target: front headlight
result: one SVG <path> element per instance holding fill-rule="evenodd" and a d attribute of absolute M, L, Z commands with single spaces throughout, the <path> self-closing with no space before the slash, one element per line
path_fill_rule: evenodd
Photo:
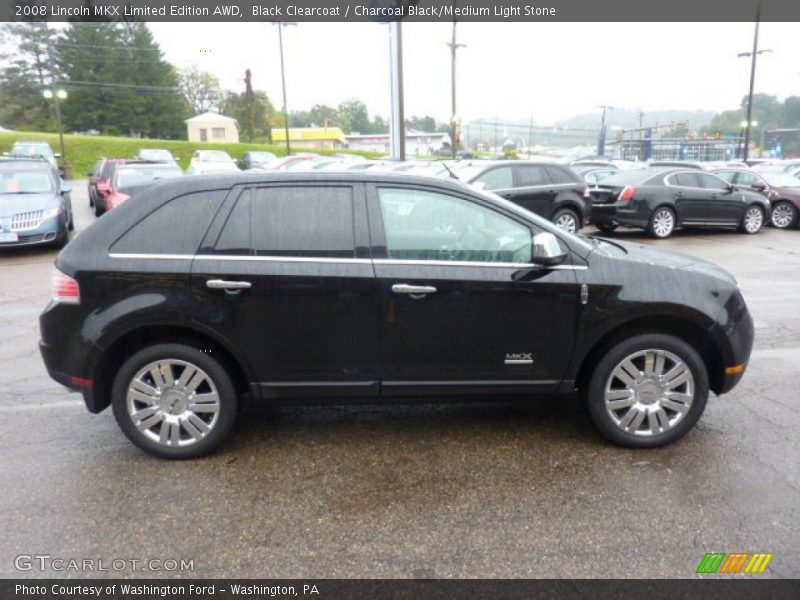
<path fill-rule="evenodd" d="M 44 220 L 58 216 L 61 211 L 60 207 L 57 207 L 44 210 L 42 214 L 42 220 Z"/>

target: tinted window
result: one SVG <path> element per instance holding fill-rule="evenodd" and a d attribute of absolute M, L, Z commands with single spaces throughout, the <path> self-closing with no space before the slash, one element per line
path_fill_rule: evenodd
<path fill-rule="evenodd" d="M 724 171 L 720 172 L 714 173 L 728 183 L 732 183 L 736 175 L 736 171 Z"/>
<path fill-rule="evenodd" d="M 355 254 L 352 191 L 350 187 L 271 187 L 252 189 L 243 193 L 229 216 L 215 247 L 215 252 L 225 254 L 253 254 L 263 256 L 324 257 L 352 258 Z"/>
<path fill-rule="evenodd" d="M 191 255 L 195 254 L 210 223 L 228 190 L 211 190 L 184 195 L 173 199 L 160 207 L 140 221 L 130 229 L 113 244 L 110 251 L 115 253 Z"/>
<path fill-rule="evenodd" d="M 562 169 L 558 167 L 554 166 L 546 166 L 545 168 L 548 174 L 552 180 L 555 184 L 566 184 L 575 183 L 575 178 Z"/>
<path fill-rule="evenodd" d="M 438 193 L 416 190 L 383 188 L 378 191 L 387 243 L 387 250 L 389 259 L 529 263 L 531 259 L 531 232 L 529 228 L 495 211 L 467 200 Z"/>
<path fill-rule="evenodd" d="M 701 186 L 694 173 L 678 173 L 670 176 L 669 180 L 672 185 L 676 185 L 686 187 L 693 187 L 697 188 L 701 187 Z"/>
<path fill-rule="evenodd" d="M 548 185 L 552 184 L 552 181 L 545 170 L 544 166 L 530 165 L 522 165 L 517 167 L 518 183 L 519 187 L 537 186 L 544 185 Z"/>
<path fill-rule="evenodd" d="M 700 180 L 702 187 L 707 189 L 720 190 L 727 190 L 728 188 L 726 182 L 715 176 L 710 174 L 704 173 L 699 173 L 695 176 Z"/>
<path fill-rule="evenodd" d="M 490 170 L 478 177 L 476 181 L 485 184 L 485 189 L 490 190 L 507 189 L 513 187 L 513 177 L 511 167 L 498 167 Z"/>

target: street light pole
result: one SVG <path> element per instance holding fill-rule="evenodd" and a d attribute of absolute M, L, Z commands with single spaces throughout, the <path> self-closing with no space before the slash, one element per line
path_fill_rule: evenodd
<path fill-rule="evenodd" d="M 751 68 L 747 108 L 745 136 L 743 152 L 743 161 L 747 161 L 749 153 L 749 148 L 751 133 L 752 114 L 757 55 L 772 51 L 769 49 L 758 50 L 758 42 L 760 19 L 760 15 L 761 1 L 757 5 L 753 44 L 753 48 L 752 52 L 743 52 L 736 55 L 739 57 L 751 57 Z"/>
<path fill-rule="evenodd" d="M 288 22 L 274 22 L 273 24 L 278 26 L 279 42 L 280 55 L 283 104 L 284 122 L 286 151 L 287 157 L 290 153 L 289 127 L 288 122 L 288 109 L 286 93 L 285 71 L 282 32 L 283 28 L 287 26 L 296 26 L 296 23 Z"/>
<path fill-rule="evenodd" d="M 604 156 L 605 150 L 606 126 L 605 128 L 606 110 L 613 110 L 614 106 L 604 105 L 599 105 L 596 107 L 602 109 L 601 121 L 601 125 L 597 148 L 597 156 L 600 157 Z"/>
<path fill-rule="evenodd" d="M 458 49 L 466 45 L 457 43 L 456 30 L 457 23 L 454 18 L 452 26 L 452 36 L 451 41 L 445 44 L 450 47 L 451 55 L 451 157 L 455 159 L 457 151 L 457 141 L 456 137 L 458 124 L 457 123 L 456 96 L 456 54 Z M 452 3 L 455 5 L 455 1 Z"/>

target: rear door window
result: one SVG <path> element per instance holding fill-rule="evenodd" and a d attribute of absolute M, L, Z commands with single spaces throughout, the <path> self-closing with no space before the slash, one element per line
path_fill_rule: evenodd
<path fill-rule="evenodd" d="M 723 191 L 728 189 L 728 184 L 717 176 L 706 173 L 699 173 L 696 176 L 700 181 L 703 188 L 707 189 Z"/>
<path fill-rule="evenodd" d="M 228 190 L 213 190 L 192 193 L 174 198 L 151 213 L 122 235 L 110 248 L 110 252 L 115 254 L 184 255 L 195 255 L 203 237 Z"/>
<path fill-rule="evenodd" d="M 513 173 L 511 167 L 503 166 L 499 167 L 493 168 L 476 179 L 477 182 L 481 182 L 485 185 L 485 189 L 490 191 L 495 190 L 506 189 L 513 188 Z"/>
<path fill-rule="evenodd" d="M 556 184 L 572 184 L 576 183 L 575 179 L 562 169 L 558 167 L 554 166 L 546 166 L 545 169 L 548 174 L 552 180 Z"/>
<path fill-rule="evenodd" d="M 518 187 L 529 187 L 551 185 L 553 181 L 545 169 L 544 165 L 520 165 L 516 167 L 518 183 Z"/>
<path fill-rule="evenodd" d="M 351 258 L 355 257 L 355 234 L 353 210 L 353 192 L 350 186 L 295 186 L 279 187 L 251 188 L 244 191 L 229 216 L 215 246 L 215 254 L 225 254 L 284 257 Z"/>

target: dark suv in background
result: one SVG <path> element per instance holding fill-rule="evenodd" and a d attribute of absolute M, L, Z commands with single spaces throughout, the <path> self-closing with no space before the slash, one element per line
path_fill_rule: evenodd
<path fill-rule="evenodd" d="M 509 394 L 583 394 L 596 427 L 612 442 L 637 448 L 669 444 L 691 429 L 704 410 L 709 390 L 722 395 L 742 378 L 753 340 L 753 324 L 733 276 L 696 258 L 570 234 L 516 205 L 454 181 L 384 173 L 259 173 L 174 179 L 153 185 L 94 224 L 69 244 L 55 262 L 53 299 L 41 316 L 41 351 L 50 376 L 82 394 L 89 411 L 98 413 L 110 405 L 121 428 L 136 445 L 161 457 L 185 458 L 208 453 L 230 433 L 243 394 L 260 401 L 378 398 L 381 403 L 418 398 L 500 398 Z"/>
<path fill-rule="evenodd" d="M 563 164 L 526 161 L 470 161 L 457 164 L 452 169 L 457 178 L 485 190 L 490 191 L 523 207 L 551 221 L 566 231 L 574 233 L 582 228 L 590 215 L 589 190 L 584 180 L 569 167 Z"/>

